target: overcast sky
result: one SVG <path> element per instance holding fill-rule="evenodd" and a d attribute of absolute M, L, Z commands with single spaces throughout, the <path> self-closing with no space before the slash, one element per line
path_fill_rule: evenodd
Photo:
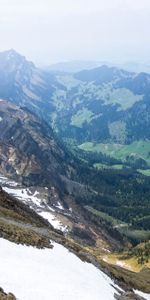
<path fill-rule="evenodd" d="M 13 48 L 23 54 L 29 59 L 41 64 L 48 64 L 59 61 L 78 60 L 95 60 L 100 61 L 104 60 L 111 61 L 143 61 L 150 60 L 150 0 L 0 0 L 0 51 Z"/>

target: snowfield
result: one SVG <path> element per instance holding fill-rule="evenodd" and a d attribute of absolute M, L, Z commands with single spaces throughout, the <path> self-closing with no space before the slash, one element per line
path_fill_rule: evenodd
<path fill-rule="evenodd" d="M 49 300 L 47 299 L 56 300 L 114 300 L 114 295 L 115 289 L 110 285 L 114 283 L 104 274 L 92 265 L 81 261 L 81 260 L 62 246 L 58 244 L 54 243 L 54 248 L 41 250 L 35 248 L 15 244 L 4 239 L 0 238 L 0 285 L 5 291 L 14 293 L 19 300 Z"/>
<path fill-rule="evenodd" d="M 55 213 L 55 209 L 47 205 L 44 205 L 43 200 L 45 201 L 45 199 L 41 199 L 38 191 L 34 191 L 34 193 L 29 189 L 31 188 L 21 188 L 17 182 L 10 180 L 6 177 L 0 174 L 0 183 L 2 186 L 4 191 L 18 199 L 28 205 L 34 210 L 41 216 L 47 220 L 54 228 L 63 231 L 61 232 L 66 232 L 68 231 L 66 226 L 64 225 L 56 218 Z M 59 210 L 63 210 L 63 208 L 59 201 L 55 207 L 61 209 Z"/>
<path fill-rule="evenodd" d="M 23 202 L 28 205 L 30 204 L 30 208 L 31 208 L 37 212 L 37 214 L 38 214 L 48 221 L 55 229 L 58 229 L 62 231 L 62 232 L 66 232 L 67 231 L 67 227 L 62 224 L 55 216 L 55 210 L 48 206 L 47 209 L 47 211 L 45 211 L 45 207 L 42 205 L 41 204 L 41 200 L 37 197 L 38 193 L 36 190 L 34 194 L 31 194 L 30 190 L 28 188 L 26 189 L 13 188 L 3 187 L 3 190 L 9 194 L 15 197 Z"/>

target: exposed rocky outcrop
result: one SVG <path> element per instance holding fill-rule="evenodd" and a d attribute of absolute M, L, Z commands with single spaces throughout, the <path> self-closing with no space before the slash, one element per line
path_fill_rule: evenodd
<path fill-rule="evenodd" d="M 4 292 L 4 291 L 1 287 L 0 289 L 0 300 L 16 300 L 16 298 L 12 293 L 8 293 L 8 294 Z"/>

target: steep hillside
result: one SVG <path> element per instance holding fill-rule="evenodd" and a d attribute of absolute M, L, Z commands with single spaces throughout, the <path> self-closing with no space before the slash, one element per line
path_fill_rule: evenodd
<path fill-rule="evenodd" d="M 96 209 L 114 217 L 119 225 L 123 221 L 127 223 L 127 232 L 126 236 L 136 229 L 149 229 L 149 210 L 147 210 L 149 189 L 149 179 L 144 179 L 136 173 L 134 174 L 129 170 L 119 172 L 113 171 L 109 171 L 105 172 L 92 169 L 80 159 L 76 159 L 73 155 L 69 153 L 61 143 L 57 140 L 49 126 L 34 115 L 26 110 L 20 108 L 9 102 L 1 100 L 0 103 L 0 172 L 4 175 L 12 178 L 27 186 L 31 187 L 32 185 L 36 186 L 47 187 L 50 192 L 48 196 L 53 204 L 59 206 L 61 201 L 65 208 L 67 215 L 73 204 L 75 221 L 77 221 L 79 214 L 82 221 L 82 227 L 75 226 L 73 221 L 72 234 L 80 239 L 81 236 L 90 243 L 95 243 L 92 237 L 92 230 L 86 231 L 86 224 L 91 221 L 91 224 L 95 224 L 100 232 L 103 232 L 104 240 L 108 241 L 112 237 L 112 246 L 117 247 L 126 242 L 121 232 L 115 229 L 115 224 L 112 229 L 108 219 L 104 219 L 94 215 L 91 209 L 87 211 L 87 206 Z M 142 233 L 141 239 L 148 239 L 150 231 Z M 126 202 L 130 203 L 129 208 L 125 208 Z M 130 179 L 130 187 L 125 188 Z M 75 200 L 78 204 L 77 208 L 74 204 Z M 130 212 L 129 216 L 123 212 Z M 27 192 L 24 191 L 24 198 Z M 142 209 L 141 206 L 141 198 L 142 200 Z"/>
<path fill-rule="evenodd" d="M 86 228 L 88 222 L 86 218 L 84 210 L 74 203 L 77 196 L 81 196 L 86 198 L 89 195 L 90 199 L 95 192 L 93 188 L 88 187 L 86 181 L 82 180 L 82 168 L 79 161 L 68 152 L 60 142 L 56 138 L 53 133 L 51 128 L 31 113 L 16 106 L 10 102 L 0 100 L 0 115 L 1 119 L 0 124 L 0 172 L 4 175 L 16 180 L 20 183 L 20 186 L 14 183 L 9 189 L 9 183 L 6 183 L 5 190 L 26 200 L 30 203 L 30 206 L 36 207 L 38 212 L 40 208 L 41 216 L 46 215 L 53 219 L 47 204 L 53 205 L 52 209 L 58 207 L 58 211 L 61 211 L 62 219 L 69 217 L 67 224 L 71 224 L 70 232 L 78 239 L 83 239 L 88 243 L 95 244 L 98 236 L 102 237 L 106 242 L 111 240 L 112 245 L 109 247 L 120 247 L 124 240 L 119 234 L 111 238 L 111 232 L 108 225 L 104 231 L 100 223 L 96 228 L 91 218 L 91 230 Z M 42 199 L 40 204 L 36 196 L 41 192 Z M 30 201 L 30 195 L 35 195 L 34 202 Z M 29 188 L 33 186 L 36 188 L 26 189 L 27 185 Z M 78 225 L 75 224 L 79 218 L 80 220 Z M 1 177 L 2 185 L 5 179 Z M 93 238 L 93 231 L 95 234 Z"/>
<path fill-rule="evenodd" d="M 88 247 L 64 235 L 59 231 L 52 228 L 49 224 L 26 205 L 12 197 L 2 190 L 0 190 L 0 225 L 1 229 L 0 248 L 0 252 L 2 260 L 0 270 L 1 284 L 7 293 L 0 288 L 0 299 L 16 299 L 11 293 L 7 295 L 8 291 L 12 291 L 15 295 L 24 299 L 33 299 L 37 292 L 42 299 L 46 299 L 49 292 L 48 286 L 51 286 L 51 294 L 56 299 L 64 293 L 70 299 L 80 299 L 81 292 L 85 296 L 85 289 L 81 290 L 81 281 L 84 287 L 87 285 L 88 296 L 99 300 L 99 289 L 103 291 L 104 299 L 114 299 L 114 294 L 122 300 L 124 296 L 124 291 L 130 290 L 134 287 L 149 293 L 149 270 L 138 273 L 130 272 L 119 267 L 115 267 L 107 264 L 107 262 L 102 261 L 102 249 L 96 249 L 93 247 Z M 144 298 L 137 297 L 133 291 L 129 293 L 131 299 L 149 299 L 148 294 L 142 294 Z M 97 268 L 89 264 L 84 262 L 92 262 Z M 63 284 L 62 286 L 58 285 L 58 278 Z M 36 269 L 40 270 L 40 276 L 37 275 Z M 94 279 L 94 286 L 91 278 L 96 278 L 96 285 Z M 69 249 L 72 253 L 68 252 L 63 246 Z M 118 280 L 109 279 L 108 275 L 113 278 Z M 68 288 L 68 279 L 71 281 Z M 37 290 L 37 285 L 40 286 L 40 290 Z M 26 289 L 24 288 L 25 284 L 29 287 Z M 21 272 L 22 276 L 17 277 Z M 45 271 L 47 276 L 45 278 Z M 46 247 L 47 249 L 41 250 Z M 36 246 L 37 248 L 31 246 Z"/>
<path fill-rule="evenodd" d="M 3 174 L 17 178 L 27 184 L 30 180 L 30 185 L 33 183 L 43 184 L 44 183 L 50 186 L 54 185 L 58 186 L 57 182 L 61 181 L 61 175 L 70 179 L 71 168 L 67 162 L 69 156 L 62 146 L 57 140 L 53 133 L 51 128 L 35 116 L 27 111 L 20 108 L 9 102 L 1 100 L 0 103 L 0 161 L 0 170 Z"/>

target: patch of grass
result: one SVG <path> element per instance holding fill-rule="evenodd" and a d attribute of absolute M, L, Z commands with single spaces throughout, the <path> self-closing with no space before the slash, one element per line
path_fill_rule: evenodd
<path fill-rule="evenodd" d="M 150 268 L 144 268 L 139 272 L 133 272 L 115 265 L 109 264 L 107 262 L 101 261 L 102 266 L 107 268 L 109 270 L 109 274 L 111 275 L 120 281 L 123 285 L 124 287 L 124 284 L 133 288 L 136 289 L 140 290 L 146 293 L 150 293 Z"/>
<path fill-rule="evenodd" d="M 121 88 L 115 89 L 113 88 L 111 83 L 106 84 L 102 86 L 99 86 L 92 83 L 87 83 L 86 86 L 82 84 L 81 86 L 80 84 L 80 89 L 86 98 L 93 99 L 93 98 L 97 100 L 98 101 L 104 101 L 105 104 L 117 104 L 121 107 L 119 108 L 125 110 L 129 108 L 130 108 L 137 102 L 142 100 L 143 99 L 143 95 L 136 95 L 131 91 L 125 88 Z"/>
<path fill-rule="evenodd" d="M 51 248 L 50 242 L 48 238 L 41 236 L 43 235 L 38 234 L 32 230 L 30 229 L 25 228 L 21 228 L 18 223 L 18 226 L 12 224 L 8 224 L 5 222 L 1 220 L 0 221 L 0 237 L 7 239 L 12 242 L 14 242 L 18 244 L 21 244 L 29 246 L 29 245 L 34 246 L 38 248 Z"/>
<path fill-rule="evenodd" d="M 83 108 L 83 109 L 77 112 L 77 114 L 73 115 L 71 121 L 71 125 L 78 127 L 80 127 L 80 129 L 85 121 L 89 123 L 92 119 L 93 113 L 89 110 L 87 108 Z"/>
<path fill-rule="evenodd" d="M 58 82 L 63 85 L 68 89 L 66 90 L 70 90 L 75 87 L 79 85 L 80 81 L 74 78 L 73 75 L 69 74 L 70 75 L 63 74 L 63 76 L 59 75 L 57 77 Z"/>
<path fill-rule="evenodd" d="M 95 168 L 100 169 L 114 169 L 121 170 L 125 167 L 124 166 L 123 164 L 109 165 L 104 164 L 100 163 L 95 163 L 94 166 Z"/>
<path fill-rule="evenodd" d="M 137 171 L 146 176 L 150 176 L 150 169 L 142 170 L 143 169 L 138 169 Z"/>
<path fill-rule="evenodd" d="M 133 104 L 143 99 L 143 95 L 135 95 L 129 90 L 125 88 L 121 88 L 119 89 L 110 89 L 109 93 L 107 94 L 109 95 L 105 101 L 105 103 L 119 104 L 123 110 L 125 110 L 133 106 Z"/>
<path fill-rule="evenodd" d="M 123 227 L 119 228 L 119 231 L 123 234 L 128 238 L 133 241 L 135 241 L 139 243 L 146 241 L 148 241 L 150 238 L 150 231 L 148 230 L 138 230 L 132 229 L 129 227 Z"/>
<path fill-rule="evenodd" d="M 106 213 L 103 212 L 95 209 L 91 207 L 87 206 L 85 208 L 93 214 L 99 217 L 108 222 L 112 223 L 113 226 L 119 226 L 121 224 L 128 227 L 128 224 L 125 223 L 120 220 L 114 218 Z"/>
<path fill-rule="evenodd" d="M 81 150 L 94 152 L 101 153 L 108 155 L 116 159 L 120 159 L 125 161 L 130 157 L 131 157 L 136 160 L 140 158 L 144 160 L 150 165 L 150 141 L 146 141 L 140 140 L 141 141 L 136 141 L 132 143 L 127 145 L 117 144 L 107 144 L 99 143 L 99 144 L 91 142 L 84 143 L 78 146 Z"/>
<path fill-rule="evenodd" d="M 120 164 L 115 164 L 117 165 L 112 165 L 113 170 L 114 169 L 121 170 L 124 168 L 124 165 Z"/>
<path fill-rule="evenodd" d="M 95 209 L 89 206 L 84 207 L 93 214 L 103 220 L 112 224 L 113 227 L 116 228 L 119 233 L 123 236 L 127 237 L 127 239 L 133 243 L 140 243 L 146 241 L 148 241 L 150 238 L 150 231 L 148 230 L 137 230 L 132 228 L 131 225 L 113 217 L 106 213 Z"/>
<path fill-rule="evenodd" d="M 96 163 L 95 162 L 94 167 L 99 170 L 104 169 L 109 169 L 112 167 L 102 163 Z"/>
<path fill-rule="evenodd" d="M 127 252 L 123 252 L 125 253 L 117 253 L 105 254 L 103 257 L 104 261 L 108 262 L 110 264 L 117 265 L 126 269 L 137 273 L 141 271 L 144 268 L 150 268 L 150 261 L 146 262 L 143 263 L 145 264 L 139 264 L 136 256 L 134 255 L 131 257 L 129 257 Z"/>
<path fill-rule="evenodd" d="M 29 223 L 29 219 L 26 217 L 21 215 L 16 212 L 15 212 L 12 210 L 6 208 L 0 207 L 0 217 L 7 218 L 9 218 L 23 222 L 27 224 Z"/>
<path fill-rule="evenodd" d="M 53 95 L 52 100 L 53 98 L 53 102 L 58 111 L 60 111 L 65 107 L 66 103 L 66 92 L 63 90 L 56 90 Z"/>

